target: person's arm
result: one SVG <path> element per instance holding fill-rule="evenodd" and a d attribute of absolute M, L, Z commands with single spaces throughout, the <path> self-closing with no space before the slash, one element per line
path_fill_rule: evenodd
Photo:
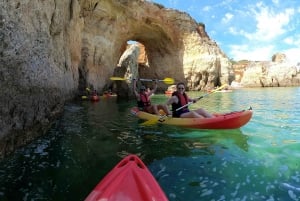
<path fill-rule="evenodd" d="M 197 97 L 199 98 L 194 98 L 189 100 L 189 102 L 191 102 L 195 103 L 201 99 L 202 98 Z"/>
<path fill-rule="evenodd" d="M 152 91 L 153 91 L 154 94 L 157 89 L 158 85 L 157 86 L 158 80 L 155 80 L 154 85 L 154 87 Z"/>
<path fill-rule="evenodd" d="M 177 96 L 171 96 L 173 97 L 169 98 L 166 104 L 168 105 L 172 105 L 174 103 L 178 103 L 178 99 Z"/>
<path fill-rule="evenodd" d="M 189 97 L 188 98 L 188 102 L 193 102 L 194 103 L 198 101 L 200 99 L 198 98 L 193 98 L 193 99 Z"/>
<path fill-rule="evenodd" d="M 148 96 L 150 96 L 155 93 L 155 92 L 157 89 L 157 80 L 155 80 L 154 86 L 152 90 L 148 93 Z"/>
<path fill-rule="evenodd" d="M 138 97 L 139 99 L 139 94 L 136 88 L 136 84 L 137 80 L 135 79 L 133 79 L 133 91 L 137 99 Z"/>

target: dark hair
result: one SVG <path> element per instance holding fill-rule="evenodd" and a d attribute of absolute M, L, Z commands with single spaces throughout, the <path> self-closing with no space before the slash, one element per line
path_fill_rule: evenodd
<path fill-rule="evenodd" d="M 145 86 L 141 86 L 140 89 L 140 91 L 145 91 L 146 89 L 146 87 Z"/>
<path fill-rule="evenodd" d="M 180 83 L 177 83 L 176 87 L 178 88 L 179 85 L 183 85 L 185 88 L 185 84 L 182 82 L 178 82 Z"/>

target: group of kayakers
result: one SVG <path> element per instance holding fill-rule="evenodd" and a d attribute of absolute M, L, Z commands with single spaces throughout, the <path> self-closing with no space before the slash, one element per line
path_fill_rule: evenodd
<path fill-rule="evenodd" d="M 138 107 L 142 110 L 149 113 L 154 114 L 161 115 L 160 113 L 161 109 L 165 115 L 172 115 L 173 117 L 190 118 L 210 118 L 214 116 L 202 108 L 194 110 L 189 110 L 188 105 L 189 102 L 197 102 L 200 98 L 191 99 L 185 92 L 185 85 L 183 82 L 179 82 L 176 86 L 176 91 L 173 92 L 171 96 L 167 101 L 166 104 L 151 104 L 150 97 L 153 93 L 154 94 L 157 88 L 157 79 L 154 83 L 153 89 L 147 92 L 145 86 L 140 87 L 139 92 L 137 89 L 137 81 L 135 78 L 133 81 L 133 90 L 135 94 L 137 101 Z M 168 109 L 170 104 L 172 107 L 172 112 Z"/>
<path fill-rule="evenodd" d="M 92 91 L 87 87 L 84 93 L 85 94 L 81 96 L 81 99 L 84 100 L 88 100 L 95 101 L 95 102 L 100 100 L 100 96 L 96 89 L 92 90 Z M 114 96 L 114 95 L 110 89 L 109 90 L 104 92 L 102 96 L 105 97 L 109 97 Z"/>

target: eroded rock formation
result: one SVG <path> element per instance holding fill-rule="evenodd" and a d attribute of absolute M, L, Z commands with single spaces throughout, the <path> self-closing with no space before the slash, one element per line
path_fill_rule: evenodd
<path fill-rule="evenodd" d="M 72 98 L 77 90 L 78 80 L 78 66 L 81 59 L 81 44 L 83 24 L 83 20 L 80 16 L 80 6 L 77 1 L 22 1 L 12 0 L 12 1 L 0 1 L 0 90 L 1 94 L 0 103 L 0 157 L 12 151 L 17 147 L 26 143 L 45 132 L 55 117 L 61 112 L 65 100 Z"/>
<path fill-rule="evenodd" d="M 27 143 L 35 137 L 44 133 L 54 118 L 62 111 L 62 107 L 65 101 L 74 97 L 80 90 L 84 90 L 87 86 L 100 91 L 111 84 L 109 77 L 112 77 L 120 57 L 126 48 L 128 40 L 140 41 L 144 46 L 147 53 L 149 67 L 140 69 L 141 74 L 146 73 L 150 77 L 157 78 L 172 77 L 179 81 L 185 81 L 191 89 L 199 89 L 207 85 L 217 85 L 221 83 L 230 82 L 233 76 L 230 62 L 215 43 L 206 34 L 204 25 L 196 22 L 186 13 L 164 8 L 160 5 L 141 0 L 70 0 L 66 1 L 56 0 L 52 1 L 30 0 L 10 0 L 0 2 L 0 64 L 0 89 L 1 93 L 0 106 L 0 156 L 7 154 L 19 146 Z"/>
<path fill-rule="evenodd" d="M 300 73 L 299 69 L 295 65 L 285 62 L 251 62 L 246 68 L 243 76 L 241 80 L 241 85 L 249 87 L 279 87 L 296 86 L 300 86 Z"/>
<path fill-rule="evenodd" d="M 300 69 L 299 64 L 297 65 L 291 63 L 286 60 L 286 55 L 282 53 L 277 53 L 272 56 L 272 61 L 241 61 L 233 65 L 236 81 L 243 86 L 248 87 L 279 87 L 296 86 L 300 86 Z"/>
<path fill-rule="evenodd" d="M 107 74 L 113 73 L 113 67 L 103 71 L 107 66 L 114 67 L 123 52 L 128 40 L 138 41 L 144 45 L 146 50 L 150 68 L 144 68 L 148 72 L 139 71 L 143 74 L 146 74 L 151 77 L 158 78 L 165 76 L 174 77 L 176 80 L 188 82 L 191 89 L 198 89 L 202 88 L 207 84 L 212 85 L 216 85 L 222 82 L 228 82 L 230 74 L 230 64 L 227 58 L 221 51 L 215 42 L 211 41 L 205 31 L 204 25 L 195 22 L 190 16 L 185 13 L 169 9 L 165 9 L 158 5 L 149 3 L 145 1 L 88 1 L 81 1 L 82 8 L 85 21 L 84 34 L 84 44 L 88 56 L 85 64 L 89 71 L 85 77 L 88 83 L 93 83 L 94 87 L 101 88 L 107 80 Z M 110 55 L 106 55 L 108 50 L 110 50 Z M 104 79 L 96 81 L 99 77 Z"/>

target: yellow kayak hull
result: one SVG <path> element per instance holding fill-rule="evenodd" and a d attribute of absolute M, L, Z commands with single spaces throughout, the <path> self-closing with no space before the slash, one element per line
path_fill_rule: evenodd
<path fill-rule="evenodd" d="M 219 114 L 214 114 L 214 118 L 177 118 L 165 116 L 156 115 L 141 111 L 136 107 L 131 108 L 131 113 L 141 119 L 146 120 L 150 122 L 169 125 L 179 126 L 192 128 L 205 129 L 236 129 L 241 127 L 248 123 L 252 117 L 253 113 L 252 109 Z"/>

